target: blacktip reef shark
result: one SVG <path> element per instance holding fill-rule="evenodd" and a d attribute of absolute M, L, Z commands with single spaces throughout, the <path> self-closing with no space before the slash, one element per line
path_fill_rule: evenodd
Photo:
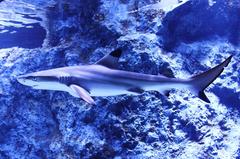
<path fill-rule="evenodd" d="M 228 57 L 225 61 L 213 68 L 209 70 L 198 75 L 192 77 L 188 79 L 169 78 L 162 75 L 151 75 L 120 70 L 117 69 L 118 61 L 122 53 L 122 49 L 116 49 L 109 54 L 105 56 L 93 65 L 75 66 L 64 67 L 40 71 L 23 75 L 17 77 L 18 82 L 24 85 L 29 86 L 35 89 L 49 90 L 64 91 L 75 97 L 81 98 L 90 104 L 96 104 L 91 96 L 112 96 L 126 94 L 140 94 L 146 91 L 154 90 L 159 92 L 163 94 L 167 92 L 172 89 L 189 89 L 193 94 L 197 96 L 205 102 L 210 103 L 209 99 L 207 97 L 204 92 L 205 88 L 206 88 L 223 72 L 224 68 L 228 65 L 231 60 L 232 56 Z"/>

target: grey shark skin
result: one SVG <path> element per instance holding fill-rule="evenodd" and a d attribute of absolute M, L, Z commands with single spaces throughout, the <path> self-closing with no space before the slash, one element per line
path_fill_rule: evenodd
<path fill-rule="evenodd" d="M 167 92 L 172 89 L 188 89 L 205 102 L 210 103 L 209 99 L 207 97 L 204 92 L 204 89 L 208 87 L 223 71 L 226 66 L 231 62 L 232 55 L 223 62 L 215 67 L 205 72 L 191 78 L 187 79 L 168 78 L 164 76 L 158 75 L 150 75 L 114 69 L 118 66 L 117 65 L 118 60 L 121 55 L 122 51 L 118 49 L 106 56 L 93 65 L 64 67 L 36 72 L 20 76 L 17 79 L 21 84 L 32 87 L 34 89 L 52 90 L 63 91 L 67 92 L 75 97 L 81 98 L 87 102 L 91 104 L 95 103 L 91 96 L 112 96 L 126 94 L 140 94 L 145 91 L 154 90 L 158 91 L 163 94 Z"/>

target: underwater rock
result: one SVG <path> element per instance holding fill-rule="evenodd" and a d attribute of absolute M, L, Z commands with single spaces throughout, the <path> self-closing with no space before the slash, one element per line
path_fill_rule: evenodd
<path fill-rule="evenodd" d="M 239 63 L 240 49 L 237 44 L 238 32 L 233 36 L 233 28 L 237 26 L 238 22 L 236 11 L 238 7 L 237 1 L 211 1 L 192 1 L 172 2 L 179 7 L 159 8 L 161 2 L 145 0 L 141 1 L 135 0 L 99 1 L 61 0 L 57 1 L 21 0 L 25 4 L 39 8 L 43 7 L 45 12 L 39 16 L 44 20 L 40 23 L 46 30 L 47 35 L 42 47 L 31 49 L 14 47 L 0 50 L 0 158 L 71 158 L 75 159 L 102 158 L 152 158 L 156 159 L 169 158 L 239 158 L 239 146 L 240 122 L 239 118 L 240 90 L 240 68 Z M 83 64 L 92 64 L 111 51 L 120 47 L 124 51 L 120 61 L 120 69 L 149 74 L 162 74 L 169 77 L 188 78 L 218 64 L 230 55 L 234 55 L 232 61 L 224 72 L 206 91 L 212 104 L 206 104 L 185 90 L 171 90 L 168 98 L 155 91 L 145 92 L 139 96 L 125 95 L 113 97 L 93 97 L 97 104 L 92 107 L 80 99 L 75 98 L 64 92 L 38 90 L 34 90 L 19 84 L 16 80 L 16 76 L 28 73 L 46 69 Z M 223 26 L 214 29 L 219 23 Z M 229 10 L 222 10 L 229 6 Z"/>
<path fill-rule="evenodd" d="M 239 10 L 240 8 L 239 1 L 235 0 L 228 1 L 220 0 L 216 0 L 211 6 L 208 0 L 192 0 L 194 1 L 189 1 L 172 11 L 167 14 L 163 21 L 163 25 L 160 28 L 158 34 L 162 36 L 161 39 L 163 42 L 163 47 L 168 50 L 171 50 L 181 42 L 189 43 L 204 40 L 208 40 L 216 37 L 217 36 L 225 38 L 229 40 L 232 44 L 237 45 L 239 44 L 240 32 L 239 33 L 240 22 L 239 18 L 240 14 Z"/>

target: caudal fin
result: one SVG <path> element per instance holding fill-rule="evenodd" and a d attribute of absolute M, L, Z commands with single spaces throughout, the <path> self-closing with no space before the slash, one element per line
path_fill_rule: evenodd
<path fill-rule="evenodd" d="M 195 94 L 198 95 L 199 98 L 208 103 L 210 103 L 210 101 L 205 94 L 204 91 L 223 71 L 226 66 L 230 63 L 232 56 L 229 56 L 225 61 L 211 69 L 205 72 L 195 76 L 191 78 L 192 88 L 193 93 L 197 93 Z"/>

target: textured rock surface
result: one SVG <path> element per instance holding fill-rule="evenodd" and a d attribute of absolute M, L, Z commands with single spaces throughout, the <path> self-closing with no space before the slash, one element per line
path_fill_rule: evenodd
<path fill-rule="evenodd" d="M 226 2 L 222 0 L 214 1 L 182 1 L 181 5 L 174 0 L 168 3 L 164 1 L 132 0 L 128 1 L 122 0 L 112 1 L 89 0 L 85 2 L 78 0 L 39 1 L 35 0 L 23 0 L 19 2 L 28 3 L 31 7 L 42 8 L 37 15 L 43 20 L 39 22 L 45 29 L 47 34 L 42 48 L 26 49 L 19 47 L 0 49 L 0 158 L 6 159 L 11 158 L 16 159 L 29 158 L 38 159 L 107 158 L 152 158 L 156 159 L 171 158 L 190 158 L 194 159 L 213 158 L 239 158 L 240 150 L 240 108 L 240 64 L 240 50 L 238 43 L 240 31 L 237 27 L 239 23 L 239 1 L 230 0 Z M 189 91 L 181 90 L 172 90 L 168 99 L 157 92 L 146 92 L 138 96 L 121 96 L 101 98 L 95 98 L 97 105 L 93 107 L 63 92 L 33 90 L 19 84 L 16 80 L 17 75 L 35 71 L 64 66 L 93 63 L 112 50 L 118 47 L 122 47 L 124 52 L 120 60 L 121 69 L 149 74 L 156 74 L 160 73 L 170 77 L 187 78 L 218 64 L 230 55 L 234 55 L 233 59 L 228 68 L 206 91 L 212 103 L 208 105 L 192 95 Z M 18 3 L 16 8 L 16 12 L 21 8 Z M 31 13 L 29 9 L 20 12 Z"/>
<path fill-rule="evenodd" d="M 213 4 L 209 4 L 209 0 L 192 0 L 179 7 L 167 15 L 163 22 L 163 24 L 159 30 L 159 34 L 162 35 L 163 40 L 164 48 L 170 50 L 176 46 L 180 42 L 192 42 L 200 40 L 207 40 L 213 37 L 218 36 L 226 38 L 230 42 L 235 45 L 239 45 L 240 35 L 238 31 L 236 31 L 240 29 L 240 19 L 239 21 L 240 13 L 239 11 L 240 7 L 240 2 L 237 0 L 228 0 L 230 1 L 222 0 L 216 0 Z"/>

